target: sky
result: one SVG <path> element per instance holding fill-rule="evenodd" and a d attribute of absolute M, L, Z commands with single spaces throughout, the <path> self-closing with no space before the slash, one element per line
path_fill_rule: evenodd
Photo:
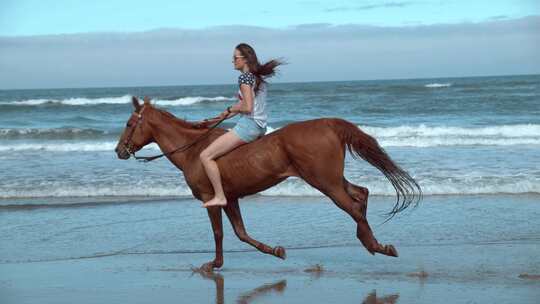
<path fill-rule="evenodd" d="M 335 0 L 331 1 L 156 1 L 76 1 L 62 1 L 0 0 L 0 89 L 108 86 L 177 85 L 231 83 L 235 80 L 230 60 L 234 46 L 242 41 L 253 45 L 262 61 L 276 57 L 284 58 L 289 64 L 284 66 L 276 82 L 406 78 L 449 77 L 540 73 L 540 1 L 532 0 L 494 1 L 368 1 Z"/>

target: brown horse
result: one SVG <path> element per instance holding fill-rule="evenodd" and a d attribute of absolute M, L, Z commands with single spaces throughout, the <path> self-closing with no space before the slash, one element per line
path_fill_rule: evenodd
<path fill-rule="evenodd" d="M 287 254 L 282 246 L 271 247 L 250 237 L 245 230 L 238 203 L 239 198 L 260 192 L 273 186 L 292 176 L 300 177 L 327 196 L 340 208 L 350 215 L 357 224 L 357 237 L 371 254 L 377 253 L 397 257 L 397 250 L 391 245 L 382 245 L 375 239 L 366 218 L 368 195 L 367 189 L 347 181 L 343 174 L 346 149 L 355 157 L 361 157 L 382 172 L 392 184 L 397 194 L 397 200 L 394 207 L 389 213 L 390 217 L 403 210 L 411 204 L 418 204 L 421 198 L 421 189 L 414 179 L 391 160 L 375 139 L 360 130 L 356 125 L 338 118 L 325 118 L 292 123 L 251 143 L 240 146 L 217 159 L 228 204 L 223 208 L 230 221 L 237 236 L 240 240 L 248 243 L 262 252 L 284 259 Z M 200 161 L 199 155 L 213 140 L 227 131 L 220 128 L 210 130 L 177 118 L 171 114 L 152 105 L 146 99 L 143 105 L 139 104 L 139 100 L 133 96 L 134 112 L 130 118 L 116 148 L 117 156 L 122 159 L 126 159 L 149 143 L 155 142 L 163 152 L 170 152 L 182 146 L 189 145 L 189 149 L 167 155 L 168 159 L 184 173 L 185 179 L 194 196 L 202 202 L 207 201 L 213 197 L 213 188 Z M 210 270 L 221 267 L 223 263 L 222 240 L 222 207 L 210 207 L 207 211 L 211 222 L 215 240 L 216 254 L 214 260 L 203 265 L 203 269 Z M 206 137 L 202 136 L 207 132 L 211 133 Z"/>

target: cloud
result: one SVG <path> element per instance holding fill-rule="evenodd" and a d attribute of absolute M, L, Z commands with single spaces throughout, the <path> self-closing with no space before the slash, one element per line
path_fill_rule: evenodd
<path fill-rule="evenodd" d="M 394 27 L 382 27 L 354 24 L 345 25 L 305 24 L 280 29 L 237 25 L 214 27 L 196 30 L 180 29 L 162 29 L 133 33 L 97 33 L 20 37 L 0 37 L 0 89 L 52 87 L 127 86 L 233 83 L 237 73 L 232 69 L 231 58 L 234 46 L 241 42 L 246 42 L 254 46 L 261 61 L 283 56 L 289 64 L 282 67 L 280 75 L 275 81 L 317 81 L 483 75 L 518 74 L 540 73 L 540 15 L 517 19 L 494 20 L 478 23 L 446 24 Z"/>
<path fill-rule="evenodd" d="M 370 5 L 354 6 L 345 6 L 325 9 L 326 12 L 331 12 L 350 11 L 354 11 L 369 10 L 383 8 L 392 8 L 409 6 L 414 3 L 412 2 L 385 2 L 387 3 L 374 4 Z"/>
<path fill-rule="evenodd" d="M 488 18 L 488 20 L 500 20 L 507 19 L 510 17 L 506 15 L 496 15 L 498 16 L 493 16 Z"/>
<path fill-rule="evenodd" d="M 307 24 L 301 24 L 293 26 L 292 28 L 299 29 L 299 30 L 306 29 L 320 29 L 327 28 L 332 26 L 332 24 L 328 23 L 311 23 Z"/>

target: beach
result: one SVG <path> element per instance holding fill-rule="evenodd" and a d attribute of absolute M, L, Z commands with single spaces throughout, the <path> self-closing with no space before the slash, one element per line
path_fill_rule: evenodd
<path fill-rule="evenodd" d="M 540 279 L 540 94 L 540 75 L 290 83 L 270 83 L 268 89 L 268 134 L 297 121 L 333 116 L 348 120 L 376 139 L 391 157 L 419 183 L 425 197 L 417 208 L 411 207 L 383 225 L 385 215 L 395 204 L 395 190 L 383 174 L 366 162 L 346 156 L 344 178 L 369 189 L 368 219 L 376 238 L 383 244 L 393 244 L 399 252 L 398 258 L 369 254 L 357 239 L 355 222 L 318 191 L 296 177 L 240 201 L 247 232 L 254 238 L 271 246 L 284 246 L 288 252 L 286 261 L 261 253 L 238 240 L 224 216 L 224 266 L 211 275 L 196 270 L 214 257 L 214 240 L 206 210 L 194 198 L 181 172 L 164 158 L 148 163 L 118 159 L 114 149 L 133 110 L 131 96 L 151 96 L 153 105 L 189 122 L 214 117 L 236 101 L 237 84 L 215 85 L 17 90 L 0 90 L 0 303 L 15 303 L 351 303 L 538 303 Z M 160 154 L 158 146 L 152 143 L 138 152 L 139 156 Z M 235 118 L 222 124 L 224 128 L 232 128 Z"/>
<path fill-rule="evenodd" d="M 134 199 L 92 202 L 87 200 L 51 203 L 37 207 L 18 201 L 1 208 L 0 289 L 3 303 L 116 303 L 121 302 L 144 303 L 152 302 L 169 303 L 422 303 L 536 303 L 540 282 L 540 233 L 538 195 L 486 195 L 482 196 L 427 196 L 419 207 L 407 211 L 383 225 L 383 213 L 389 210 L 393 202 L 392 197 L 372 197 L 367 214 L 374 233 L 380 242 L 394 244 L 400 253 L 398 258 L 369 254 L 355 237 L 355 226 L 350 218 L 325 197 L 275 197 L 255 196 L 244 199 L 241 206 L 248 233 L 253 237 L 272 246 L 281 245 L 287 249 L 286 261 L 260 253 L 237 239 L 228 223 L 224 218 L 224 266 L 212 275 L 205 275 L 193 270 L 214 257 L 213 238 L 206 213 L 198 201 L 188 198 L 173 198 L 162 200 Z"/>
<path fill-rule="evenodd" d="M 540 9 L 540 1 L 277 1 L 256 3 L 213 1 L 18 1 L 0 1 L 0 304 L 115 304 L 164 303 L 209 304 L 240 303 L 318 304 L 322 303 L 405 304 L 540 303 Z M 231 204 L 219 212 L 224 202 L 222 192 Z"/>

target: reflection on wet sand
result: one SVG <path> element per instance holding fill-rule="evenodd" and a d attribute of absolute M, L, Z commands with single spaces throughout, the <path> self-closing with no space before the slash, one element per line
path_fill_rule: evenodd
<path fill-rule="evenodd" d="M 239 296 L 236 302 L 240 304 L 246 304 L 250 303 L 259 297 L 267 294 L 273 291 L 281 293 L 285 290 L 287 284 L 286 280 L 282 280 L 275 283 L 269 284 L 264 284 L 261 286 L 247 292 L 246 292 Z M 200 274 L 203 278 L 208 279 L 214 281 L 216 288 L 216 297 L 215 304 L 224 304 L 224 278 L 222 274 L 211 272 L 199 271 L 193 270 Z"/>
<path fill-rule="evenodd" d="M 218 304 L 223 304 L 224 302 L 224 279 L 222 275 L 217 273 L 212 272 L 208 272 L 200 270 L 195 270 L 194 268 L 193 272 L 199 273 L 202 277 L 206 279 L 213 280 L 215 284 L 216 292 L 216 298 L 215 303 Z"/>
<path fill-rule="evenodd" d="M 399 294 L 390 295 L 381 297 L 377 297 L 376 290 L 373 290 L 364 300 L 362 303 L 365 304 L 393 304 L 397 303 L 399 296 Z"/>
<path fill-rule="evenodd" d="M 286 280 L 282 280 L 272 284 L 265 284 L 248 292 L 243 294 L 237 299 L 237 303 L 241 304 L 245 304 L 250 303 L 255 299 L 272 291 L 275 291 L 279 293 L 283 293 L 285 289 L 287 284 Z"/>
<path fill-rule="evenodd" d="M 268 294 L 274 291 L 282 295 L 287 286 L 287 282 L 285 279 L 274 283 L 268 284 L 264 284 L 260 286 L 242 294 L 237 298 L 236 303 L 241 304 L 246 304 L 251 303 L 260 297 Z M 224 304 L 224 278 L 222 274 L 213 272 L 208 272 L 197 269 L 192 269 L 194 273 L 199 273 L 203 278 L 214 281 L 216 289 L 216 295 L 215 304 Z M 364 304 L 395 304 L 398 302 L 399 294 L 387 295 L 382 297 L 378 297 L 375 289 L 366 296 L 362 302 Z M 320 278 L 320 272 L 318 272 L 316 278 Z"/>

